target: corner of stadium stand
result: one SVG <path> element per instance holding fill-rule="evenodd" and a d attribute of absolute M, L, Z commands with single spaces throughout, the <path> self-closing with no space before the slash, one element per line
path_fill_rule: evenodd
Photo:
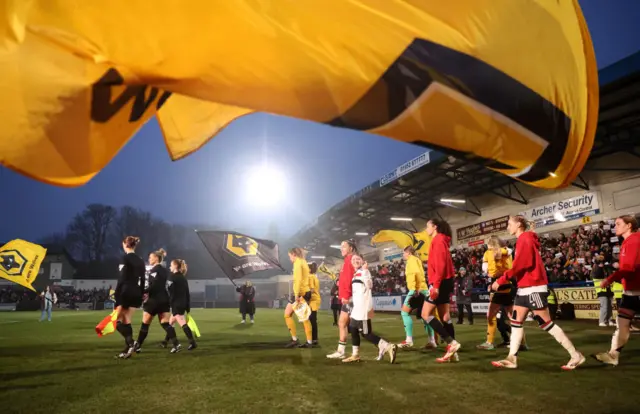
<path fill-rule="evenodd" d="M 410 221 L 403 227 L 390 220 L 391 217 L 410 217 L 423 220 L 438 214 L 440 207 L 456 208 L 478 216 L 482 213 L 473 201 L 473 197 L 491 194 L 525 205 L 528 201 L 519 189 L 523 184 L 504 175 L 490 170 L 478 163 L 432 150 L 423 165 L 400 177 L 377 180 L 334 206 L 292 237 L 291 244 L 303 246 L 314 254 L 338 258 L 339 252 L 329 246 L 342 240 L 353 237 L 356 232 L 365 232 L 371 235 L 382 229 L 401 229 L 418 231 Z M 583 172 L 596 171 L 640 171 L 640 51 L 599 71 L 600 93 L 598 128 L 591 154 Z M 637 168 L 616 168 L 615 164 L 595 168 L 594 161 L 622 151 L 638 158 Z M 442 197 L 466 199 L 465 207 L 441 202 Z M 585 190 L 589 190 L 588 182 L 581 173 L 572 185 Z"/>

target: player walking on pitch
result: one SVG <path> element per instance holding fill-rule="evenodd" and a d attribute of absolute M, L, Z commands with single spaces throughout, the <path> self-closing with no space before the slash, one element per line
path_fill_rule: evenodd
<path fill-rule="evenodd" d="M 503 360 L 491 362 L 495 367 L 517 369 L 517 355 L 524 335 L 523 324 L 529 311 L 533 311 L 534 317 L 541 328 L 553 336 L 569 353 L 571 357 L 570 361 L 561 367 L 564 370 L 573 370 L 585 362 L 585 357 L 577 350 L 561 328 L 553 322 L 550 316 L 547 302 L 548 292 L 548 281 L 544 265 L 539 251 L 540 247 L 537 234 L 532 231 L 528 231 L 530 225 L 524 217 L 519 215 L 510 217 L 507 229 L 510 234 L 517 237 L 515 258 L 511 269 L 506 270 L 492 285 L 492 290 L 498 291 L 500 287 L 508 284 L 511 279 L 515 279 L 518 286 L 511 321 L 512 330 L 509 355 Z"/>
<path fill-rule="evenodd" d="M 457 351 L 461 348 L 461 344 L 455 340 L 455 331 L 451 321 L 449 304 L 454 285 L 454 269 L 450 251 L 451 229 L 448 223 L 439 219 L 432 219 L 427 222 L 426 231 L 430 237 L 433 237 L 429 251 L 428 270 L 429 292 L 422 311 L 422 317 L 442 338 L 447 344 L 445 355 L 435 360 L 439 362 L 448 362 L 452 359 L 458 361 Z M 436 311 L 442 317 L 442 322 L 435 318 Z"/>
<path fill-rule="evenodd" d="M 354 240 L 349 240 L 341 242 L 341 253 L 344 259 L 338 282 L 339 298 L 342 304 L 339 320 L 339 342 L 337 351 L 326 356 L 330 359 L 341 359 L 345 357 L 345 352 L 348 330 L 351 308 L 350 302 L 352 294 L 352 279 L 355 273 L 352 263 L 352 255 L 357 253 L 356 245 Z"/>
<path fill-rule="evenodd" d="M 352 254 L 352 264 L 356 272 L 352 279 L 352 306 L 350 324 L 349 328 L 352 336 L 352 355 L 341 362 L 345 363 L 356 362 L 360 361 L 359 351 L 360 343 L 360 332 L 365 338 L 378 347 L 378 355 L 377 360 L 382 360 L 385 354 L 387 354 L 391 363 L 394 363 L 397 355 L 397 345 L 392 344 L 385 340 L 374 334 L 372 328 L 373 309 L 372 286 L 372 279 L 366 263 L 359 254 Z"/>
<path fill-rule="evenodd" d="M 615 226 L 616 236 L 624 238 L 620 251 L 619 269 L 601 283 L 600 287 L 605 288 L 615 282 L 622 281 L 624 291 L 619 308 L 617 320 L 617 328 L 612 338 L 610 351 L 593 355 L 597 360 L 606 364 L 617 366 L 619 362 L 619 355 L 629 339 L 631 322 L 636 314 L 640 312 L 640 234 L 638 230 L 638 223 L 635 217 L 628 215 L 617 217 Z"/>
<path fill-rule="evenodd" d="M 411 246 L 407 246 L 403 252 L 403 257 L 406 262 L 405 271 L 405 275 L 408 292 L 401 310 L 401 314 L 403 321 L 406 335 L 406 339 L 399 346 L 399 348 L 408 348 L 413 347 L 413 321 L 410 313 L 415 309 L 420 315 L 425 300 L 428 293 L 424 270 L 422 262 L 415 254 L 415 249 Z M 433 349 L 437 348 L 433 328 L 423 319 L 425 330 L 428 336 L 428 342 L 425 348 L 429 349 Z"/>

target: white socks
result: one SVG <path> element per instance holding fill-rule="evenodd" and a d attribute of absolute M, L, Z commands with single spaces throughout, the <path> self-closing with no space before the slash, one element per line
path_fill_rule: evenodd
<path fill-rule="evenodd" d="M 352 355 L 357 356 L 359 355 L 359 346 L 352 346 Z"/>
<path fill-rule="evenodd" d="M 612 338 L 610 354 L 614 356 L 618 356 L 621 349 L 625 346 L 629 339 L 630 334 L 630 330 L 631 320 L 618 316 L 617 321 L 617 328 Z"/>
<path fill-rule="evenodd" d="M 339 343 L 337 351 L 339 353 L 344 354 L 345 352 L 346 345 L 343 343 Z"/>
<path fill-rule="evenodd" d="M 518 352 L 524 336 L 524 330 L 522 326 L 515 327 L 516 322 L 512 321 L 512 330 L 510 339 L 510 343 L 509 356 L 515 357 Z"/>
<path fill-rule="evenodd" d="M 572 358 L 577 357 L 578 353 L 575 348 L 571 341 L 560 327 L 554 323 L 554 324 L 548 331 L 556 340 L 559 343 L 567 350 Z"/>

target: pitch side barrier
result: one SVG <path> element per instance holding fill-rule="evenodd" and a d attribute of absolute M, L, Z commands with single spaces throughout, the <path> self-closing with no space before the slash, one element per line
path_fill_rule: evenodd
<path fill-rule="evenodd" d="M 598 319 L 600 305 L 592 281 L 581 281 L 572 283 L 556 283 L 548 285 L 555 293 L 558 305 L 565 303 L 570 303 L 574 305 L 577 319 Z M 397 295 L 374 295 L 374 310 L 382 312 L 400 312 L 405 299 L 406 295 L 399 294 Z M 477 288 L 472 290 L 471 296 L 472 308 L 474 314 L 486 314 L 488 310 L 490 301 L 490 295 L 486 288 Z M 452 295 L 450 303 L 454 312 L 457 308 L 456 297 Z M 614 313 L 616 310 L 616 306 L 614 302 Z"/>

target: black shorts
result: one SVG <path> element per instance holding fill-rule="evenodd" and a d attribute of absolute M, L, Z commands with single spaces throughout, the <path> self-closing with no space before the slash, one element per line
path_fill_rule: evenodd
<path fill-rule="evenodd" d="M 514 296 L 510 293 L 512 292 L 507 292 L 505 293 L 494 293 L 491 298 L 491 304 L 494 304 L 507 307 L 513 306 L 514 302 Z"/>
<path fill-rule="evenodd" d="M 173 316 L 180 315 L 184 316 L 187 312 L 186 307 L 172 307 L 171 312 Z"/>
<path fill-rule="evenodd" d="M 169 313 L 171 311 L 169 302 L 158 302 L 152 299 L 149 299 L 144 303 L 143 308 L 144 312 L 148 313 L 153 316 L 165 313 Z"/>
<path fill-rule="evenodd" d="M 530 310 L 542 310 L 548 308 L 548 302 L 547 300 L 548 296 L 548 292 L 535 292 L 528 295 L 516 295 L 515 306 L 519 306 L 528 308 Z"/>
<path fill-rule="evenodd" d="M 307 292 L 302 296 L 303 298 L 307 303 L 307 305 L 310 301 L 311 297 L 311 291 Z M 296 302 L 296 297 L 295 295 L 291 295 L 289 299 L 289 302 L 292 303 L 292 304 Z"/>
<path fill-rule="evenodd" d="M 352 329 L 356 329 L 360 332 L 361 332 L 365 335 L 371 332 L 372 332 L 372 324 L 371 319 L 370 319 L 366 321 L 361 321 L 353 319 L 351 319 L 349 323 L 349 328 Z"/>
<path fill-rule="evenodd" d="M 446 279 L 441 282 L 439 289 L 439 293 L 438 297 L 434 300 L 429 297 L 425 300 L 432 304 L 438 305 L 450 303 L 450 298 L 454 290 L 454 279 L 452 278 L 450 279 Z"/>
<path fill-rule="evenodd" d="M 343 304 L 341 308 L 341 312 L 344 312 L 350 314 L 352 310 L 352 305 L 350 304 Z"/>
<path fill-rule="evenodd" d="M 620 305 L 619 304 L 619 309 L 627 309 L 632 311 L 636 314 L 640 314 L 640 296 L 632 296 L 623 294 Z"/>
<path fill-rule="evenodd" d="M 118 304 L 124 309 L 135 308 L 141 308 L 143 299 L 142 296 L 138 288 L 138 292 L 132 291 L 126 292 L 128 291 L 123 291 L 120 296 Z"/>
<path fill-rule="evenodd" d="M 412 311 L 418 309 L 416 310 L 421 310 L 426 299 L 425 295 L 421 293 L 418 293 L 418 295 L 412 295 L 408 300 L 408 305 Z"/>

